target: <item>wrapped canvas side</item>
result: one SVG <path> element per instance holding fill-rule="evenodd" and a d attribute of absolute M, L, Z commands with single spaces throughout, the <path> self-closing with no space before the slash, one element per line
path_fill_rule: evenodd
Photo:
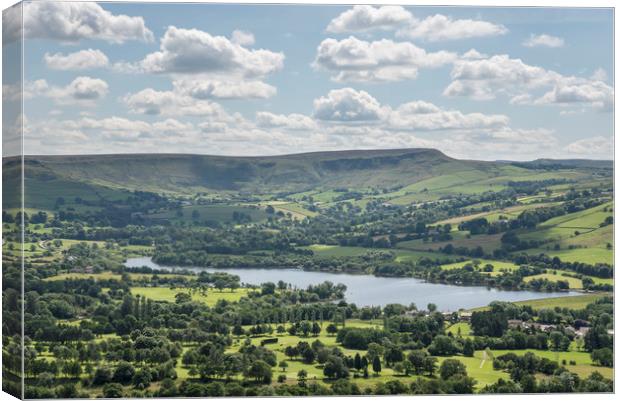
<path fill-rule="evenodd" d="M 18 398 L 24 398 L 24 338 L 23 334 L 24 306 L 24 266 L 23 262 L 24 242 L 24 225 L 26 217 L 23 208 L 23 76 L 22 4 L 20 3 L 3 11 L 3 78 L 2 100 L 3 104 L 2 121 L 3 161 L 2 168 L 2 247 L 2 277 L 3 281 L 2 308 L 2 340 L 3 344 L 2 363 L 2 390 Z"/>

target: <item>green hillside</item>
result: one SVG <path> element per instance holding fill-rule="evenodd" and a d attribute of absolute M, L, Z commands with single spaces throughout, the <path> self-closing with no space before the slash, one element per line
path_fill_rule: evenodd
<path fill-rule="evenodd" d="M 607 166 L 608 162 L 574 164 L 557 161 L 557 169 L 549 170 L 550 163 L 537 164 L 475 161 L 453 159 L 434 149 L 397 149 L 393 150 L 367 150 L 324 152 L 262 157 L 239 157 L 175 154 L 132 154 L 64 156 L 27 156 L 25 162 L 26 203 L 32 207 L 51 208 L 58 197 L 73 199 L 77 197 L 93 201 L 102 198 L 107 200 L 122 199 L 128 196 L 127 190 L 134 190 L 182 195 L 217 194 L 225 197 L 229 194 L 245 194 L 255 198 L 275 194 L 289 195 L 294 199 L 310 193 L 316 202 L 334 202 L 345 191 L 353 191 L 363 194 L 363 199 L 357 198 L 361 205 L 372 199 L 403 205 L 440 199 L 446 197 L 504 190 L 510 182 L 545 180 L 552 178 L 584 183 L 597 181 L 591 170 L 592 166 Z M 19 182 L 19 162 L 6 158 L 3 180 L 16 186 Z M 15 203 L 17 198 L 11 200 L 8 193 L 3 200 L 8 204 Z"/>

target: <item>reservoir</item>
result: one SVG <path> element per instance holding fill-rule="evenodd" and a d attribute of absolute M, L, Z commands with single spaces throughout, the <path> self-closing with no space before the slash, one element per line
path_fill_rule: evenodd
<path fill-rule="evenodd" d="M 149 257 L 129 258 L 125 264 L 128 267 L 139 267 L 146 266 L 156 269 L 173 271 L 177 270 L 217 272 L 223 272 L 240 276 L 241 283 L 256 285 L 267 282 L 276 283 L 281 280 L 298 288 L 304 288 L 330 280 L 335 284 L 341 283 L 347 286 L 345 298 L 347 302 L 354 303 L 358 306 L 384 306 L 391 303 L 408 305 L 414 302 L 419 309 L 425 309 L 429 303 L 434 303 L 440 311 L 456 311 L 460 309 L 468 309 L 487 305 L 493 301 L 506 301 L 510 302 L 573 295 L 578 295 L 578 292 L 543 292 L 502 290 L 480 286 L 463 286 L 429 283 L 421 279 L 406 277 L 399 278 L 391 277 L 378 277 L 371 275 L 340 274 L 283 268 L 279 269 L 237 268 L 209 268 L 162 266 L 155 263 Z"/>

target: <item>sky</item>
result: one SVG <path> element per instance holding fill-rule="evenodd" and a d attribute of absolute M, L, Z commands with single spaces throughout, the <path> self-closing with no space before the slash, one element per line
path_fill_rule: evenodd
<path fill-rule="evenodd" d="M 435 148 L 455 158 L 490 160 L 530 160 L 542 157 L 613 159 L 613 15 L 611 9 L 268 5 L 37 2 L 24 4 L 24 26 L 21 32 L 13 9 L 3 14 L 3 50 L 7 55 L 24 37 L 24 110 L 9 107 L 20 102 L 17 80 L 4 73 L 3 104 L 15 113 L 2 115 L 6 134 L 23 122 L 25 154 L 186 153 L 250 156 L 351 149 L 410 148 Z"/>

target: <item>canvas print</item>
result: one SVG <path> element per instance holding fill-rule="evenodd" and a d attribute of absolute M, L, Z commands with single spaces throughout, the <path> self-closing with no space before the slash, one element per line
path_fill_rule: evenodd
<path fill-rule="evenodd" d="M 92 398 L 298 396 L 613 392 L 614 355 L 613 18 L 612 8 L 442 7 L 367 5 L 258 4 L 38 1 L 20 3 L 3 11 L 2 390 L 18 398 Z"/>

